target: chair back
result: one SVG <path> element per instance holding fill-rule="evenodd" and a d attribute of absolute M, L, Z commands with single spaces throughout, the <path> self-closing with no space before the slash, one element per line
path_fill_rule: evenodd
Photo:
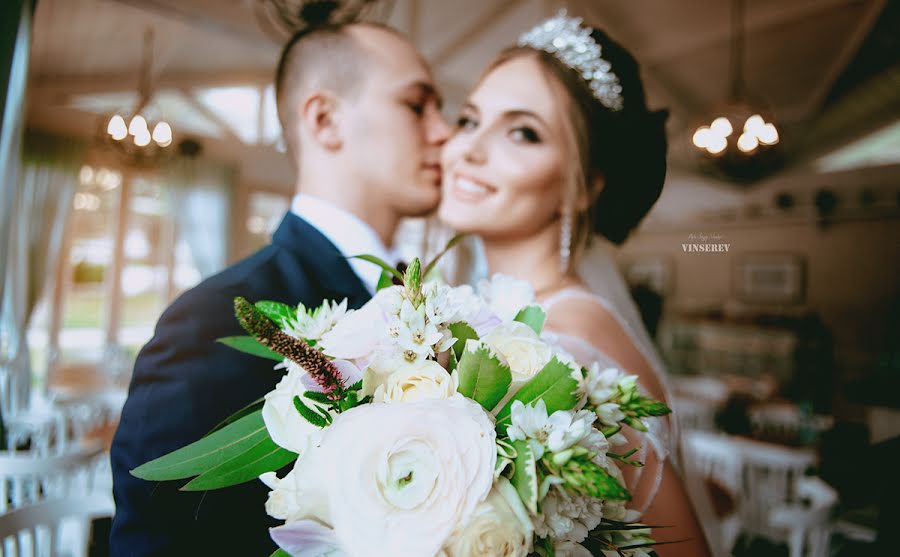
<path fill-rule="evenodd" d="M 30 504 L 0 515 L 0 553 L 5 557 L 84 557 L 87 553 L 88 537 L 83 530 L 93 519 L 113 516 L 114 506 L 111 495 L 95 493 L 87 496 L 67 497 Z"/>

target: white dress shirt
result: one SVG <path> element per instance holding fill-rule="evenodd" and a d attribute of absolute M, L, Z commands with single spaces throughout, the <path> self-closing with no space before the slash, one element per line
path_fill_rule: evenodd
<path fill-rule="evenodd" d="M 291 206 L 291 211 L 317 229 L 346 257 L 364 254 L 374 255 L 392 265 L 396 264 L 396 256 L 385 246 L 376 232 L 372 227 L 351 213 L 329 202 L 317 197 L 302 193 L 294 196 Z M 350 258 L 348 264 L 370 292 L 374 294 L 382 271 L 379 266 L 361 259 Z"/>

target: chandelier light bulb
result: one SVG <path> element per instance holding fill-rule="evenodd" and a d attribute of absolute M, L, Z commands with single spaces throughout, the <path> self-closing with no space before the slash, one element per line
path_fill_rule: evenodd
<path fill-rule="evenodd" d="M 697 129 L 693 135 L 692 140 L 693 144 L 698 148 L 703 149 L 707 147 L 709 143 L 709 139 L 711 135 L 710 128 L 702 126 Z"/>
<path fill-rule="evenodd" d="M 754 114 L 747 118 L 743 127 L 744 132 L 746 132 L 758 137 L 762 130 L 764 125 L 766 124 L 763 118 L 758 114 Z"/>
<path fill-rule="evenodd" d="M 723 136 L 714 134 L 710 134 L 710 135 L 706 149 L 709 153 L 715 155 L 723 152 L 727 147 L 727 139 Z"/>
<path fill-rule="evenodd" d="M 125 122 L 122 116 L 117 114 L 110 118 L 107 128 L 107 132 L 114 140 L 118 141 L 123 139 L 127 136 L 128 132 Z"/>
<path fill-rule="evenodd" d="M 733 132 L 733 128 L 730 122 L 727 118 L 723 117 L 719 117 L 714 120 L 710 126 L 710 128 L 715 134 L 720 136 L 724 139 L 731 135 Z"/>
<path fill-rule="evenodd" d="M 737 144 L 738 148 L 744 153 L 748 153 L 752 151 L 757 148 L 759 143 L 756 136 L 748 132 L 744 132 L 738 139 Z"/>
<path fill-rule="evenodd" d="M 779 134 L 773 123 L 765 123 L 757 134 L 760 143 L 767 145 L 773 145 L 779 142 Z"/>
<path fill-rule="evenodd" d="M 149 136 L 149 133 L 146 120 L 139 114 L 133 117 L 129 125 L 128 129 L 128 133 L 136 137 L 140 134 L 143 134 L 145 131 Z"/>
<path fill-rule="evenodd" d="M 143 131 L 139 131 L 134 137 L 134 143 L 139 147 L 143 147 L 148 145 L 151 140 L 151 136 L 150 132 L 145 129 Z"/>
<path fill-rule="evenodd" d="M 166 147 L 172 143 L 172 130 L 169 124 L 162 120 L 161 122 L 157 123 L 153 131 L 152 138 L 160 147 Z"/>

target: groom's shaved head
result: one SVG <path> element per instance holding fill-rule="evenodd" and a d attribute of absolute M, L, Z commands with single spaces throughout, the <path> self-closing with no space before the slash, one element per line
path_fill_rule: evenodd
<path fill-rule="evenodd" d="M 326 90 L 344 98 L 352 97 L 359 89 L 365 78 L 367 64 L 371 63 L 371 46 L 367 40 L 373 33 L 388 33 L 399 36 L 392 28 L 375 23 L 354 23 L 329 25 L 304 30 L 295 34 L 283 49 L 277 70 L 275 86 L 278 115 L 289 152 L 296 158 L 299 152 L 299 139 L 297 135 L 297 120 L 299 116 L 299 104 L 304 95 L 315 89 Z"/>

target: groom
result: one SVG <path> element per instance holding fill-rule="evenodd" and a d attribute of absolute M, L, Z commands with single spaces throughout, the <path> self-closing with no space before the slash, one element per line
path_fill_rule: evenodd
<path fill-rule="evenodd" d="M 232 299 L 239 294 L 252 301 L 271 300 L 314 307 L 326 299 L 348 299 L 351 308 L 363 305 L 374 291 L 381 270 L 376 266 L 347 256 L 369 252 L 387 259 L 387 250 L 400 218 L 428 213 L 439 203 L 439 150 L 450 132 L 439 111 L 439 101 L 428 66 L 407 40 L 389 28 L 359 23 L 315 28 L 296 35 L 284 49 L 276 78 L 277 104 L 282 127 L 297 174 L 296 195 L 271 244 L 181 296 L 162 314 L 153 337 L 137 357 L 129 394 L 111 450 L 116 510 L 111 537 L 112 556 L 177 555 L 225 555 L 266 557 L 275 549 L 266 529 L 278 524 L 264 513 L 267 489 L 260 481 L 206 493 L 178 492 L 181 482 L 145 482 L 128 474 L 137 466 L 197 440 L 227 416 L 273 389 L 281 374 L 270 361 L 243 354 L 214 342 L 216 338 L 244 334 L 232 314 Z"/>

